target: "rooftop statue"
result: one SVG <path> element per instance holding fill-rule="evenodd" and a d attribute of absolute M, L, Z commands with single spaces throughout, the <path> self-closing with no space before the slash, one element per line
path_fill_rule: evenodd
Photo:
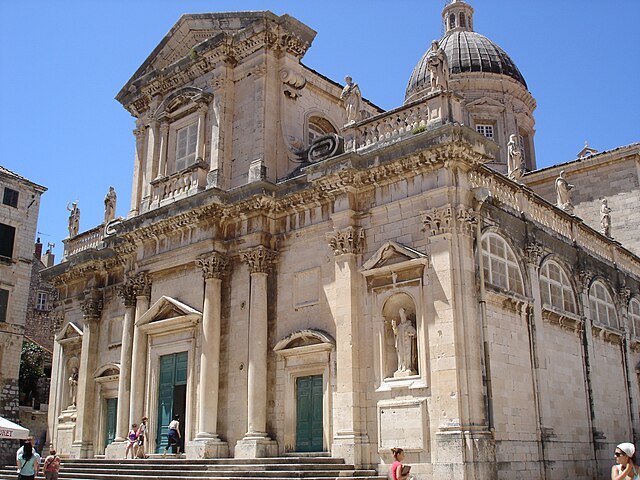
<path fill-rule="evenodd" d="M 573 213 L 573 205 L 571 199 L 571 195 L 570 191 L 574 188 L 574 185 L 568 183 L 564 176 L 565 171 L 563 169 L 559 175 L 555 182 L 557 198 L 557 201 L 556 205 L 560 208 L 569 213 Z"/>
<path fill-rule="evenodd" d="M 449 67 L 446 55 L 443 49 L 439 46 L 438 41 L 433 40 L 432 45 L 427 55 L 427 65 L 430 76 L 430 85 L 432 90 L 447 90 L 448 88 Z"/>
<path fill-rule="evenodd" d="M 347 125 L 357 122 L 360 118 L 361 98 L 361 93 L 358 84 L 352 81 L 352 77 L 347 75 L 345 78 L 346 84 L 342 91 L 340 98 L 343 101 L 346 112 L 347 119 L 346 124 Z"/>
<path fill-rule="evenodd" d="M 523 154 L 518 143 L 518 139 L 516 135 L 512 134 L 509 139 L 508 146 L 508 178 L 518 181 L 521 178 L 524 172 L 524 165 Z"/>
<path fill-rule="evenodd" d="M 105 197 L 104 202 L 104 206 L 105 210 L 104 215 L 104 225 L 115 218 L 117 196 L 113 186 L 110 186 L 108 192 Z"/>
<path fill-rule="evenodd" d="M 612 210 L 608 206 L 608 202 L 606 198 L 602 200 L 602 204 L 600 209 L 601 217 L 601 233 L 607 237 L 611 237 L 611 218 L 610 214 Z"/>
<path fill-rule="evenodd" d="M 77 235 L 79 231 L 80 211 L 78 207 L 78 201 L 68 203 L 66 208 L 70 212 L 68 220 L 68 228 L 69 238 L 73 237 Z"/>

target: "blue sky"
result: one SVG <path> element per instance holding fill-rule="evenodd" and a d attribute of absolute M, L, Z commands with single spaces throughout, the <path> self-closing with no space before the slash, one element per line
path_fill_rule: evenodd
<path fill-rule="evenodd" d="M 102 223 L 104 196 L 112 184 L 118 193 L 117 215 L 126 216 L 129 210 L 134 148 L 134 120 L 113 98 L 182 14 L 215 11 L 263 10 L 291 14 L 319 32 L 302 62 L 338 82 L 348 73 L 359 83 L 363 95 L 386 110 L 401 105 L 411 71 L 431 42 L 442 35 L 441 12 L 445 0 L 277 1 L 60 0 L 56 1 L 0 0 L 0 58 L 2 69 L 0 80 L 0 164 L 50 189 L 43 195 L 38 229 L 43 243 L 54 242 L 58 261 L 62 252 L 62 240 L 67 234 L 67 202 L 79 199 L 81 232 Z M 537 103 L 535 141 L 538 167 L 571 160 L 586 142 L 600 151 L 640 141 L 638 80 L 640 76 L 640 1 L 566 0 L 513 1 L 509 0 L 468 0 L 475 9 L 474 30 L 492 39 L 510 55 L 523 74 Z"/>

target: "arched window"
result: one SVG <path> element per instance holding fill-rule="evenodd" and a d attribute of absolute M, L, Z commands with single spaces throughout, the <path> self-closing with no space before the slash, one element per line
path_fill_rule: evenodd
<path fill-rule="evenodd" d="M 337 133 L 335 128 L 333 126 L 327 119 L 317 116 L 313 116 L 309 118 L 308 125 L 308 145 L 312 145 L 313 141 L 322 136 L 331 133 Z"/>
<path fill-rule="evenodd" d="M 503 238 L 496 234 L 488 233 L 482 238 L 482 248 L 484 276 L 485 281 L 490 284 L 515 293 L 524 294 L 523 282 L 520 270 L 513 253 L 511 249 Z"/>
<path fill-rule="evenodd" d="M 544 263 L 540 270 L 540 286 L 542 303 L 570 313 L 576 313 L 576 305 L 575 298 L 572 287 L 564 270 L 558 263 L 551 260 Z"/>
<path fill-rule="evenodd" d="M 636 298 L 632 298 L 629 304 L 628 315 L 630 323 L 631 332 L 634 337 L 640 337 L 640 301 Z"/>
<path fill-rule="evenodd" d="M 456 17 L 454 13 L 451 13 L 449 17 L 449 28 L 452 29 L 456 27 Z"/>
<path fill-rule="evenodd" d="M 589 293 L 589 298 L 591 313 L 591 317 L 594 322 L 611 327 L 618 328 L 618 321 L 617 316 L 611 295 L 605 285 L 601 281 L 597 281 L 592 284 Z"/>
<path fill-rule="evenodd" d="M 459 17 L 459 21 L 460 27 L 466 27 L 466 18 L 464 13 L 460 13 Z"/>

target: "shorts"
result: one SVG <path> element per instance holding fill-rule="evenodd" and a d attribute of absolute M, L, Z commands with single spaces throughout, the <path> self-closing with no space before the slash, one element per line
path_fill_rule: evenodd
<path fill-rule="evenodd" d="M 58 472 L 45 472 L 45 479 L 48 480 L 58 480 Z"/>

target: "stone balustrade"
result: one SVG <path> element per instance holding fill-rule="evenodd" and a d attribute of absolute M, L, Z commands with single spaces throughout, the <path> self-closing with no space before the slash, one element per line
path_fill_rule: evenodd
<path fill-rule="evenodd" d="M 462 123 L 461 99 L 452 93 L 435 92 L 427 97 L 345 127 L 343 132 L 345 139 L 345 147 L 347 151 L 361 151 L 379 148 L 398 141 L 408 136 L 432 129 L 445 123 L 454 122 Z"/>
<path fill-rule="evenodd" d="M 157 208 L 161 206 L 205 189 L 208 170 L 208 165 L 203 162 L 198 162 L 184 170 L 172 174 L 155 180 L 151 182 L 153 191 L 150 209 Z"/>
<path fill-rule="evenodd" d="M 103 224 L 81 233 L 71 238 L 63 239 L 64 246 L 63 261 L 71 256 L 90 249 L 98 249 L 103 247 L 104 231 L 104 226 Z"/>

